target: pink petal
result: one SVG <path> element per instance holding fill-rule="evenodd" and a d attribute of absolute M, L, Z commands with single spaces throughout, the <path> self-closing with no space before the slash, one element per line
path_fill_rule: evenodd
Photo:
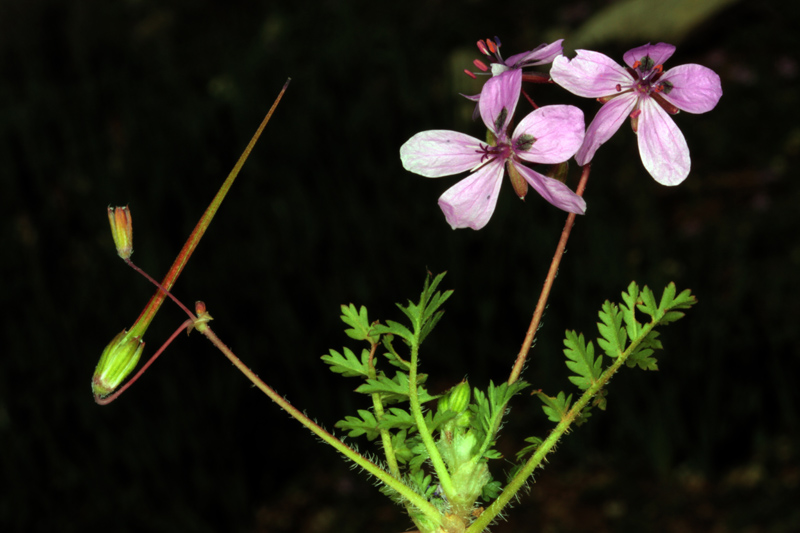
<path fill-rule="evenodd" d="M 574 94 L 584 97 L 593 98 L 608 96 L 618 93 L 620 89 L 630 87 L 634 80 L 628 72 L 609 57 L 597 52 L 586 50 L 577 50 L 577 56 L 570 60 L 563 56 L 555 57 L 550 72 L 552 80 Z"/>
<path fill-rule="evenodd" d="M 655 45 L 648 44 L 632 49 L 625 53 L 623 57 L 624 61 L 629 67 L 633 67 L 636 61 L 639 61 L 648 55 L 655 65 L 660 65 L 667 61 L 673 54 L 675 50 L 675 46 L 665 43 L 659 43 Z"/>
<path fill-rule="evenodd" d="M 517 156 L 526 161 L 551 164 L 563 162 L 572 157 L 581 145 L 584 139 L 584 130 L 585 126 L 583 112 L 574 106 L 564 105 L 548 105 L 540 108 L 532 112 L 522 119 L 515 130 L 513 137 L 516 141 L 523 134 L 531 135 L 536 139 L 530 150 L 524 151 L 516 150 Z"/>
<path fill-rule="evenodd" d="M 495 209 L 504 172 L 503 162 L 498 159 L 489 163 L 444 192 L 439 199 L 438 203 L 445 215 L 447 221 L 453 229 L 468 227 L 478 231 L 487 224 Z"/>
<path fill-rule="evenodd" d="M 513 115 L 520 95 L 522 79 L 522 72 L 519 68 L 502 73 L 489 79 L 484 85 L 479 102 L 480 113 L 485 125 L 500 139 L 505 137 L 505 130 Z M 502 116 L 503 109 L 507 110 L 504 117 Z"/>
<path fill-rule="evenodd" d="M 688 175 L 691 164 L 688 146 L 683 135 L 670 116 L 653 99 L 643 99 L 640 108 L 642 112 L 639 118 L 638 137 L 640 156 L 645 167 L 655 180 L 664 185 L 673 186 L 682 182 Z"/>
<path fill-rule="evenodd" d="M 720 78 L 712 69 L 696 64 L 688 64 L 672 68 L 665 72 L 659 81 L 668 81 L 673 85 L 668 94 L 666 91 L 661 93 L 665 100 L 682 110 L 692 113 L 706 113 L 715 107 L 722 95 L 721 83 Z"/>
<path fill-rule="evenodd" d="M 585 214 L 586 206 L 585 200 L 570 189 L 563 183 L 555 179 L 547 177 L 521 164 L 517 164 L 512 161 L 510 164 L 514 164 L 516 168 L 519 172 L 532 187 L 538 193 L 547 201 L 556 207 L 568 212 L 579 214 Z"/>
<path fill-rule="evenodd" d="M 552 43 L 541 45 L 534 50 L 514 55 L 505 60 L 505 65 L 516 68 L 546 64 L 552 62 L 554 58 L 563 53 L 563 38 Z"/>
<path fill-rule="evenodd" d="M 582 166 L 591 161 L 597 149 L 614 135 L 626 118 L 634 111 L 638 98 L 634 93 L 627 93 L 612 99 L 601 107 L 586 132 L 585 140 L 575 156 L 576 161 Z"/>
<path fill-rule="evenodd" d="M 470 170 L 481 163 L 482 153 L 480 151 L 481 141 L 463 133 L 445 130 L 430 130 L 418 133 L 401 146 L 400 151 L 401 162 L 406 170 L 427 177 L 437 177 L 451 175 Z"/>

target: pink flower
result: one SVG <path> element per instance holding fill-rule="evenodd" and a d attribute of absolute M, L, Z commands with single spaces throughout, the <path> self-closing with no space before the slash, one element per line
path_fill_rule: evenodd
<path fill-rule="evenodd" d="M 490 78 L 484 86 L 479 103 L 480 114 L 493 139 L 488 143 L 459 132 L 440 130 L 425 131 L 415 135 L 400 148 L 400 156 L 405 169 L 426 177 L 440 177 L 471 171 L 470 175 L 446 191 L 438 202 L 452 229 L 468 227 L 477 230 L 485 226 L 495 209 L 505 167 L 519 196 L 524 197 L 528 184 L 550 203 L 566 211 L 583 214 L 586 207 L 584 200 L 559 181 L 545 176 L 522 164 L 523 161 L 548 164 L 562 163 L 572 157 L 584 139 L 584 122 L 582 112 L 574 106 L 556 105 L 539 108 L 521 120 L 509 137 L 507 132 L 520 95 L 522 79 L 522 70 L 513 69 Z"/>
<path fill-rule="evenodd" d="M 627 68 L 623 68 L 606 56 L 595 51 L 578 50 L 575 58 L 570 60 L 563 56 L 555 58 L 550 72 L 552 80 L 576 95 L 597 98 L 603 105 L 588 128 L 584 142 L 575 157 L 581 166 L 591 161 L 596 150 L 616 132 L 627 117 L 631 117 L 633 130 L 637 132 L 640 155 L 647 171 L 660 183 L 666 185 L 678 185 L 688 176 L 691 162 L 688 147 L 684 137 L 670 116 L 682 110 L 692 113 L 704 113 L 714 108 L 722 95 L 720 79 L 716 73 L 705 67 L 694 64 L 683 65 L 664 71 L 663 64 L 675 51 L 675 46 L 663 43 L 655 45 L 648 44 L 628 51 L 623 55 Z"/>
<path fill-rule="evenodd" d="M 490 72 L 493 77 L 509 70 L 520 69 L 552 63 L 555 57 L 559 56 L 563 53 L 562 38 L 551 43 L 544 43 L 532 50 L 514 55 L 504 60 L 500 53 L 501 42 L 496 36 L 494 41 L 487 39 L 486 41 L 480 40 L 477 43 L 479 50 L 490 59 L 488 67 L 483 61 L 476 59 L 473 63 L 481 72 L 475 73 L 465 69 L 465 73 L 476 80 L 476 75 L 486 74 Z M 545 74 L 532 72 L 523 74 L 523 81 L 529 81 L 541 83 L 549 83 L 549 77 Z M 480 94 L 474 95 L 461 95 L 468 99 L 476 102 L 480 99 Z M 477 118 L 477 108 L 472 118 Z"/>
<path fill-rule="evenodd" d="M 488 39 L 478 41 L 477 46 L 482 53 L 490 58 L 489 66 L 479 60 L 474 61 L 475 66 L 485 73 L 490 70 L 493 76 L 512 69 L 518 69 L 550 63 L 558 56 L 563 53 L 562 38 L 549 44 L 544 43 L 530 51 L 516 54 L 504 60 L 499 51 L 501 44 L 497 36 L 494 41 Z M 464 71 L 470 76 L 474 78 L 474 72 Z M 492 53 L 495 59 L 491 59 Z"/>

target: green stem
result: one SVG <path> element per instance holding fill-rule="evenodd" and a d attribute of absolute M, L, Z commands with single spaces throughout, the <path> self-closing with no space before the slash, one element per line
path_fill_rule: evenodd
<path fill-rule="evenodd" d="M 580 415 L 585 406 L 598 394 L 618 370 L 657 324 L 655 320 L 643 326 L 641 336 L 619 355 L 611 366 L 604 371 L 601 375 L 582 395 L 561 420 L 547 438 L 539 446 L 530 458 L 509 483 L 498 497 L 469 527 L 465 533 L 482 533 L 496 517 L 517 494 L 537 467 L 542 463 L 545 458 L 553 449 L 563 435 L 568 431 L 570 426 Z"/>
<path fill-rule="evenodd" d="M 316 435 L 343 455 L 396 491 L 430 520 L 435 524 L 441 524 L 442 517 L 438 510 L 423 497 L 395 477 L 361 455 L 328 432 L 296 408 L 265 383 L 234 354 L 216 335 L 206 323 L 195 323 L 195 328 L 208 338 L 252 383 L 269 397 L 274 402 Z"/>
<path fill-rule="evenodd" d="M 184 245 L 161 284 L 167 291 L 171 289 L 200 241 L 253 148 L 278 105 L 291 79 L 288 79 L 265 117 L 232 170 L 206 210 Z M 142 337 L 155 315 L 166 298 L 166 293 L 158 289 L 129 331 L 132 336 Z"/>
<path fill-rule="evenodd" d="M 417 327 L 415 333 L 414 340 L 411 349 L 411 358 L 409 372 L 409 400 L 412 413 L 419 433 L 425 446 L 432 464 L 439 479 L 439 483 L 447 498 L 452 498 L 456 493 L 448 471 L 424 419 L 417 392 L 417 374 L 419 343 L 419 327 Z"/>
<path fill-rule="evenodd" d="M 392 445 L 390 432 L 384 428 L 379 429 L 385 456 L 391 472 L 393 476 L 399 479 L 400 475 L 399 467 L 397 461 Z M 376 416 L 379 423 L 385 412 L 381 400 L 380 393 L 373 393 L 372 397 L 374 409 Z M 374 365 L 374 355 L 378 345 L 377 343 L 372 343 L 370 349 L 368 370 L 369 378 L 375 380 L 377 376 Z"/>

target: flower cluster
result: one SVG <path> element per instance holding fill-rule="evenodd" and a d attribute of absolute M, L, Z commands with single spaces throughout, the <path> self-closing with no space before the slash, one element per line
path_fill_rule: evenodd
<path fill-rule="evenodd" d="M 493 75 L 485 83 L 480 94 L 468 98 L 478 102 L 477 110 L 487 130 L 486 142 L 459 132 L 444 130 L 424 131 L 413 136 L 399 149 L 403 168 L 426 177 L 441 177 L 469 171 L 470 175 L 446 191 L 438 200 L 450 227 L 480 229 L 487 224 L 496 207 L 503 175 L 507 172 L 517 195 L 524 199 L 529 185 L 553 206 L 572 213 L 583 214 L 586 209 L 585 201 L 562 182 L 536 171 L 523 163 L 560 164 L 573 157 L 582 167 L 591 161 L 597 149 L 615 133 L 627 117 L 631 118 L 633 129 L 638 135 L 639 150 L 645 168 L 660 184 L 675 185 L 687 178 L 690 167 L 689 151 L 685 139 L 670 116 L 682 110 L 692 113 L 703 113 L 714 109 L 722 94 L 719 76 L 707 67 L 691 64 L 664 71 L 663 64 L 676 49 L 668 44 L 645 45 L 628 51 L 623 57 L 628 68 L 623 68 L 606 56 L 597 52 L 582 50 L 571 60 L 562 55 L 561 40 L 503 59 L 499 51 L 499 40 L 478 41 L 478 48 L 491 59 L 489 66 L 477 59 L 474 63 L 482 72 Z M 571 105 L 551 105 L 537 108 L 514 125 L 513 119 L 524 81 L 537 81 L 542 75 L 523 74 L 523 68 L 551 63 L 551 81 L 579 96 L 597 98 L 603 105 L 586 131 L 582 112 Z"/>

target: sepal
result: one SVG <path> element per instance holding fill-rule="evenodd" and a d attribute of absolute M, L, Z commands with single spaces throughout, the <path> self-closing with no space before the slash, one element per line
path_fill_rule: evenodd
<path fill-rule="evenodd" d="M 145 343 L 139 337 L 129 336 L 127 331 L 123 330 L 104 349 L 93 376 L 92 383 L 92 389 L 95 396 L 101 398 L 113 393 L 136 366 L 143 350 Z"/>

